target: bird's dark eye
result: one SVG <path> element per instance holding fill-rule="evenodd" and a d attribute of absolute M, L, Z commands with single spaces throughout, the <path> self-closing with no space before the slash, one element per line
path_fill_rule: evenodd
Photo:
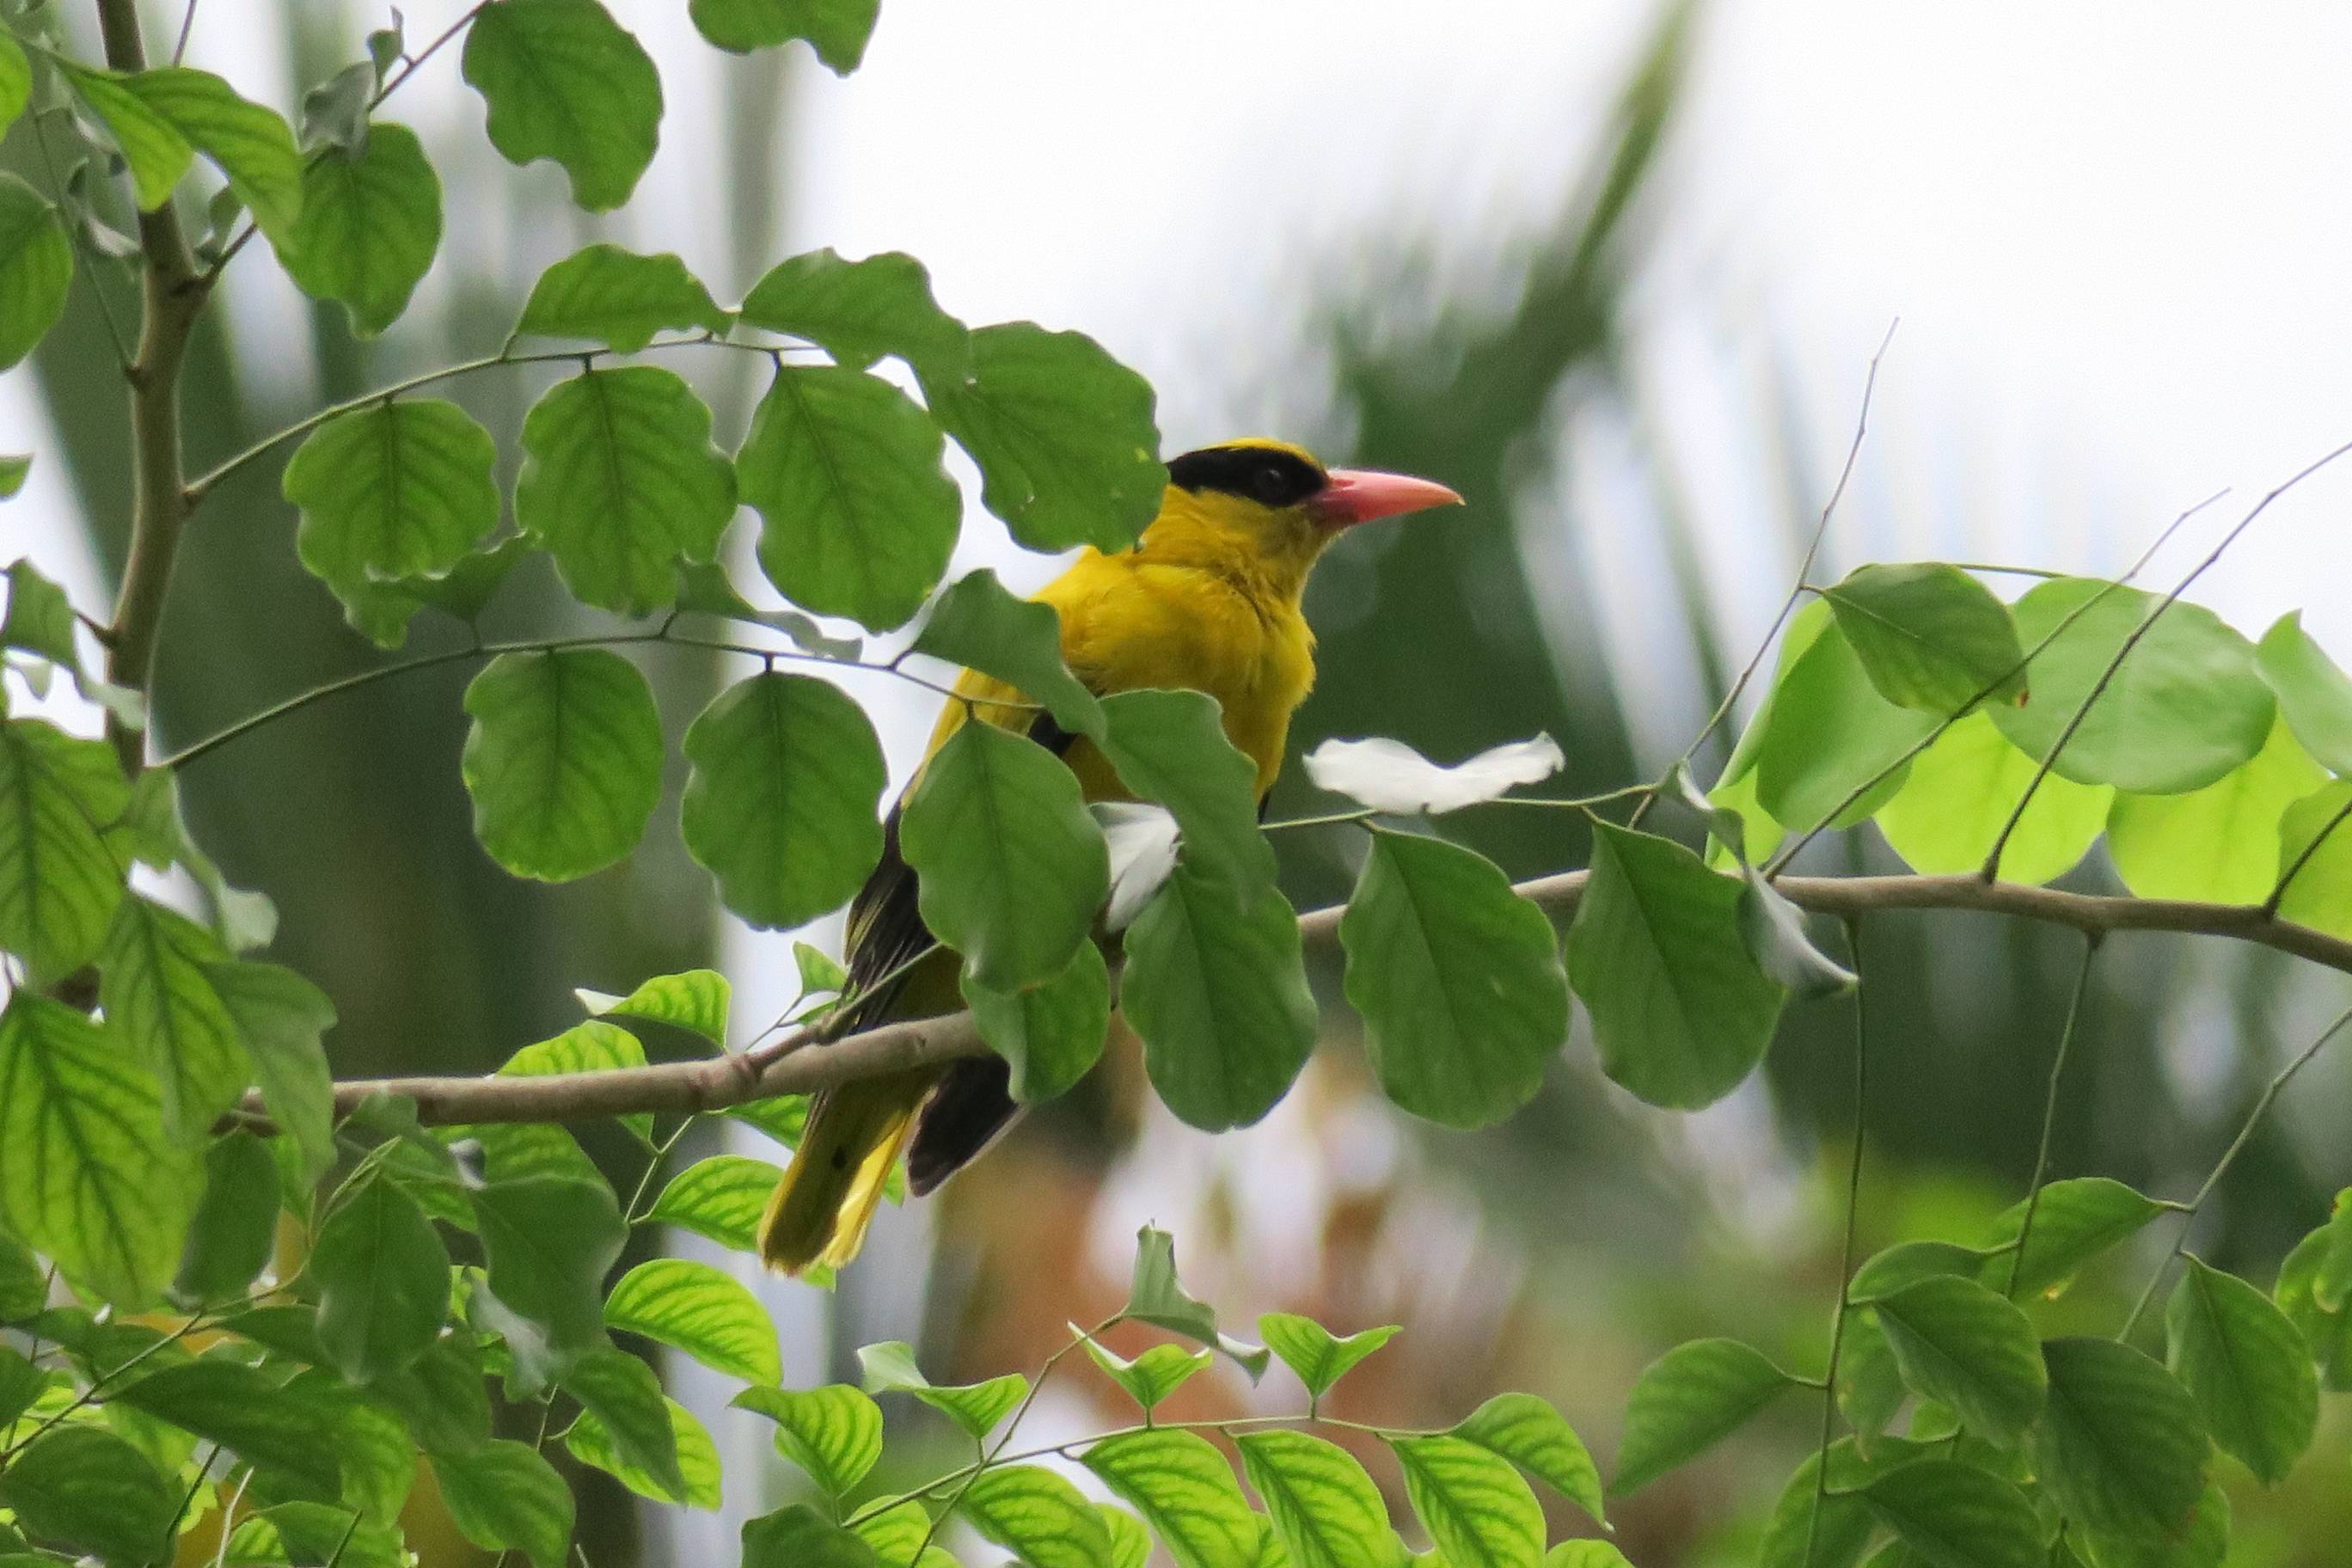
<path fill-rule="evenodd" d="M 1268 463 L 1259 468 L 1254 478 L 1253 490 L 1256 499 L 1268 505 L 1280 506 L 1288 504 L 1297 499 L 1293 477 L 1279 464 Z"/>

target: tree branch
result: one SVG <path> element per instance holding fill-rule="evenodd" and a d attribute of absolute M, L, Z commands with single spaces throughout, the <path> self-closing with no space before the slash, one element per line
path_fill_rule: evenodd
<path fill-rule="evenodd" d="M 184 475 L 178 378 L 192 329 L 207 296 L 172 199 L 168 197 L 153 211 L 138 215 L 144 265 L 142 281 L 142 321 L 137 355 L 129 368 L 134 477 L 131 540 L 110 630 L 107 678 L 111 683 L 145 693 L 150 684 L 157 634 L 180 539 L 191 506 Z M 134 72 L 147 68 L 137 0 L 96 0 L 107 63 L 117 70 Z M 143 736 L 110 713 L 107 730 L 127 773 L 135 774 L 144 766 Z"/>
<path fill-rule="evenodd" d="M 754 1051 L 705 1060 L 542 1077 L 428 1077 L 351 1080 L 335 1085 L 336 1113 L 347 1114 L 373 1093 L 413 1098 L 425 1124 L 582 1121 L 632 1112 L 709 1113 L 779 1094 L 798 1093 L 987 1052 L 969 1013 L 887 1024 L 828 1045 L 818 1029 L 800 1031 Z M 2098 936 L 2119 931 L 2164 931 L 2226 937 L 2273 949 L 2352 974 L 2352 942 L 2266 914 L 2261 908 L 2079 893 L 2010 883 L 1985 883 L 1967 873 L 1944 876 L 1783 877 L 1777 885 L 1793 902 L 1816 913 L 1847 918 L 1905 910 L 1964 910 L 2035 920 Z M 1524 882 L 1516 889 L 1560 921 L 1572 916 L 1589 877 L 1580 869 Z M 1341 909 L 1329 907 L 1301 917 L 1301 936 L 1309 946 L 1328 948 L 1336 942 Z M 247 1122 L 267 1121 L 267 1110 L 255 1094 L 237 1114 Z"/>

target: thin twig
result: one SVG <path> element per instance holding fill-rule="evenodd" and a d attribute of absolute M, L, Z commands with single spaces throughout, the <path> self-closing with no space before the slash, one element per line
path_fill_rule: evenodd
<path fill-rule="evenodd" d="M 2286 1084 L 2352 1021 L 2352 1008 L 2347 1008 L 2271 1079 L 2256 1100 L 2236 1136 L 2189 1202 L 2178 1211 L 2183 1215 L 2180 1230 L 2171 1249 L 2158 1264 L 2116 1337 L 2126 1341 L 2146 1311 L 2172 1263 L 2183 1255 L 2197 1216 L 2251 1141 L 2268 1110 Z"/>
<path fill-rule="evenodd" d="M 1123 1320 L 1123 1312 L 1103 1320 L 1094 1330 L 1076 1334 L 1042 1362 L 1037 1376 L 1032 1381 L 992 1447 L 984 1449 L 969 1475 L 940 1511 L 929 1519 L 924 1536 L 909 1560 L 919 1560 L 929 1547 L 939 1530 L 989 1467 L 997 1463 L 1045 1385 L 1061 1362 L 1087 1340 L 1100 1334 Z"/>
<path fill-rule="evenodd" d="M 1822 1384 L 1823 1405 L 1817 1455 L 1815 1500 L 1808 1521 L 1804 1568 L 1811 1568 L 1821 1516 L 1828 1499 L 1829 1456 L 1835 1431 L 1837 1378 L 1842 1356 L 1843 1327 L 1851 1302 L 1851 1285 L 1854 1268 L 1864 1146 L 1867 1078 L 1867 990 L 1859 921 L 1850 916 L 1844 921 L 1854 983 L 1853 1130 L 1847 1185 L 1840 1284 L 1832 1316 L 1832 1337 Z"/>
<path fill-rule="evenodd" d="M 183 63 L 188 46 L 200 0 L 187 0 L 181 24 L 171 57 L 171 63 L 175 66 Z"/>
<path fill-rule="evenodd" d="M 1824 506 L 1797 574 L 1797 580 L 1756 650 L 1702 729 L 1629 817 L 1628 827 L 1637 827 L 1647 814 L 1648 807 L 1664 791 L 1674 773 L 1690 763 L 1706 742 L 1727 720 L 1756 674 L 1801 599 L 1833 516 L 1855 468 L 1865 435 L 1877 373 L 1899 324 L 1899 317 L 1891 321 L 1868 366 L 1854 432 L 1837 480 Z"/>
<path fill-rule="evenodd" d="M 2089 931 L 2048 1078 L 2039 1143 L 2024 1213 L 2011 1255 L 2003 1296 L 2013 1297 L 2036 1215 L 2048 1169 L 2063 1074 L 2071 1050 L 2101 939 L 2099 933 Z"/>
<path fill-rule="evenodd" d="M 2311 463 L 2267 492 L 2148 612 L 2125 638 L 2048 750 L 1993 844 L 1979 875 L 1989 882 L 1997 876 L 2000 856 L 2042 783 L 2135 648 L 2187 590 L 2221 558 L 2273 502 L 2307 478 L 2352 450 L 2352 442 L 2344 443 Z"/>
<path fill-rule="evenodd" d="M 2093 595 L 2064 616 L 2011 667 L 1980 689 L 1955 711 L 1947 715 L 1908 748 L 1856 785 L 1818 822 L 1783 846 L 1763 868 L 1767 879 L 1775 879 L 1811 841 L 1856 804 L 1937 742 L 1979 704 L 2029 669 L 2034 660 L 2079 619 L 2112 594 L 2133 581 L 2184 524 L 2228 493 L 2221 490 L 2179 514 L 2119 576 L 2102 584 Z"/>

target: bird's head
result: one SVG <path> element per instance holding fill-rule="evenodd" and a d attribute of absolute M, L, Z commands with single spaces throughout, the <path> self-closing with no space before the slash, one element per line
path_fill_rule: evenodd
<path fill-rule="evenodd" d="M 1462 504 L 1462 497 L 1447 487 L 1427 479 L 1384 472 L 1326 468 L 1300 447 L 1265 438 L 1246 438 L 1189 452 L 1168 462 L 1170 483 L 1160 513 L 1139 544 L 1148 555 L 1223 567 L 1243 567 L 1294 592 L 1324 548 L 1339 533 L 1358 524 L 1434 507 Z"/>

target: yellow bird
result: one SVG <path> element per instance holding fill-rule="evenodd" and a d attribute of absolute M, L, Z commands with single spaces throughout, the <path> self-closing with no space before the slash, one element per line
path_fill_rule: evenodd
<path fill-rule="evenodd" d="M 1324 468 L 1299 447 L 1250 438 L 1189 453 L 1171 460 L 1160 511 L 1133 547 L 1108 555 L 1090 549 L 1034 597 L 1058 611 L 1065 662 L 1097 695 L 1142 689 L 1197 689 L 1219 700 L 1228 739 L 1255 763 L 1261 801 L 1280 771 L 1291 717 L 1312 686 L 1314 640 L 1300 603 L 1311 568 L 1333 538 L 1354 524 L 1462 500 L 1447 487 L 1410 476 Z M 1006 1063 L 991 1056 L 843 1085 L 815 1097 L 799 1150 L 764 1213 L 758 1237 L 764 1263 L 787 1273 L 845 1264 L 856 1255 L 892 1166 L 906 1152 L 912 1191 L 927 1194 L 972 1158 L 1015 1116 Z M 885 855 L 851 907 L 846 937 L 852 991 L 859 991 L 918 954 L 931 940 L 918 912 L 917 879 L 898 847 L 901 799 L 887 822 Z M 944 951 L 860 1005 L 863 1024 L 959 1011 L 956 955 Z M 1125 798 L 1127 793 L 1094 745 L 1041 720 L 1033 733 L 1059 749 L 1090 801 Z M 955 684 L 989 722 L 1028 723 L 1018 690 L 969 670 Z M 966 718 L 967 704 L 950 702 L 931 737 L 928 759 Z"/>

